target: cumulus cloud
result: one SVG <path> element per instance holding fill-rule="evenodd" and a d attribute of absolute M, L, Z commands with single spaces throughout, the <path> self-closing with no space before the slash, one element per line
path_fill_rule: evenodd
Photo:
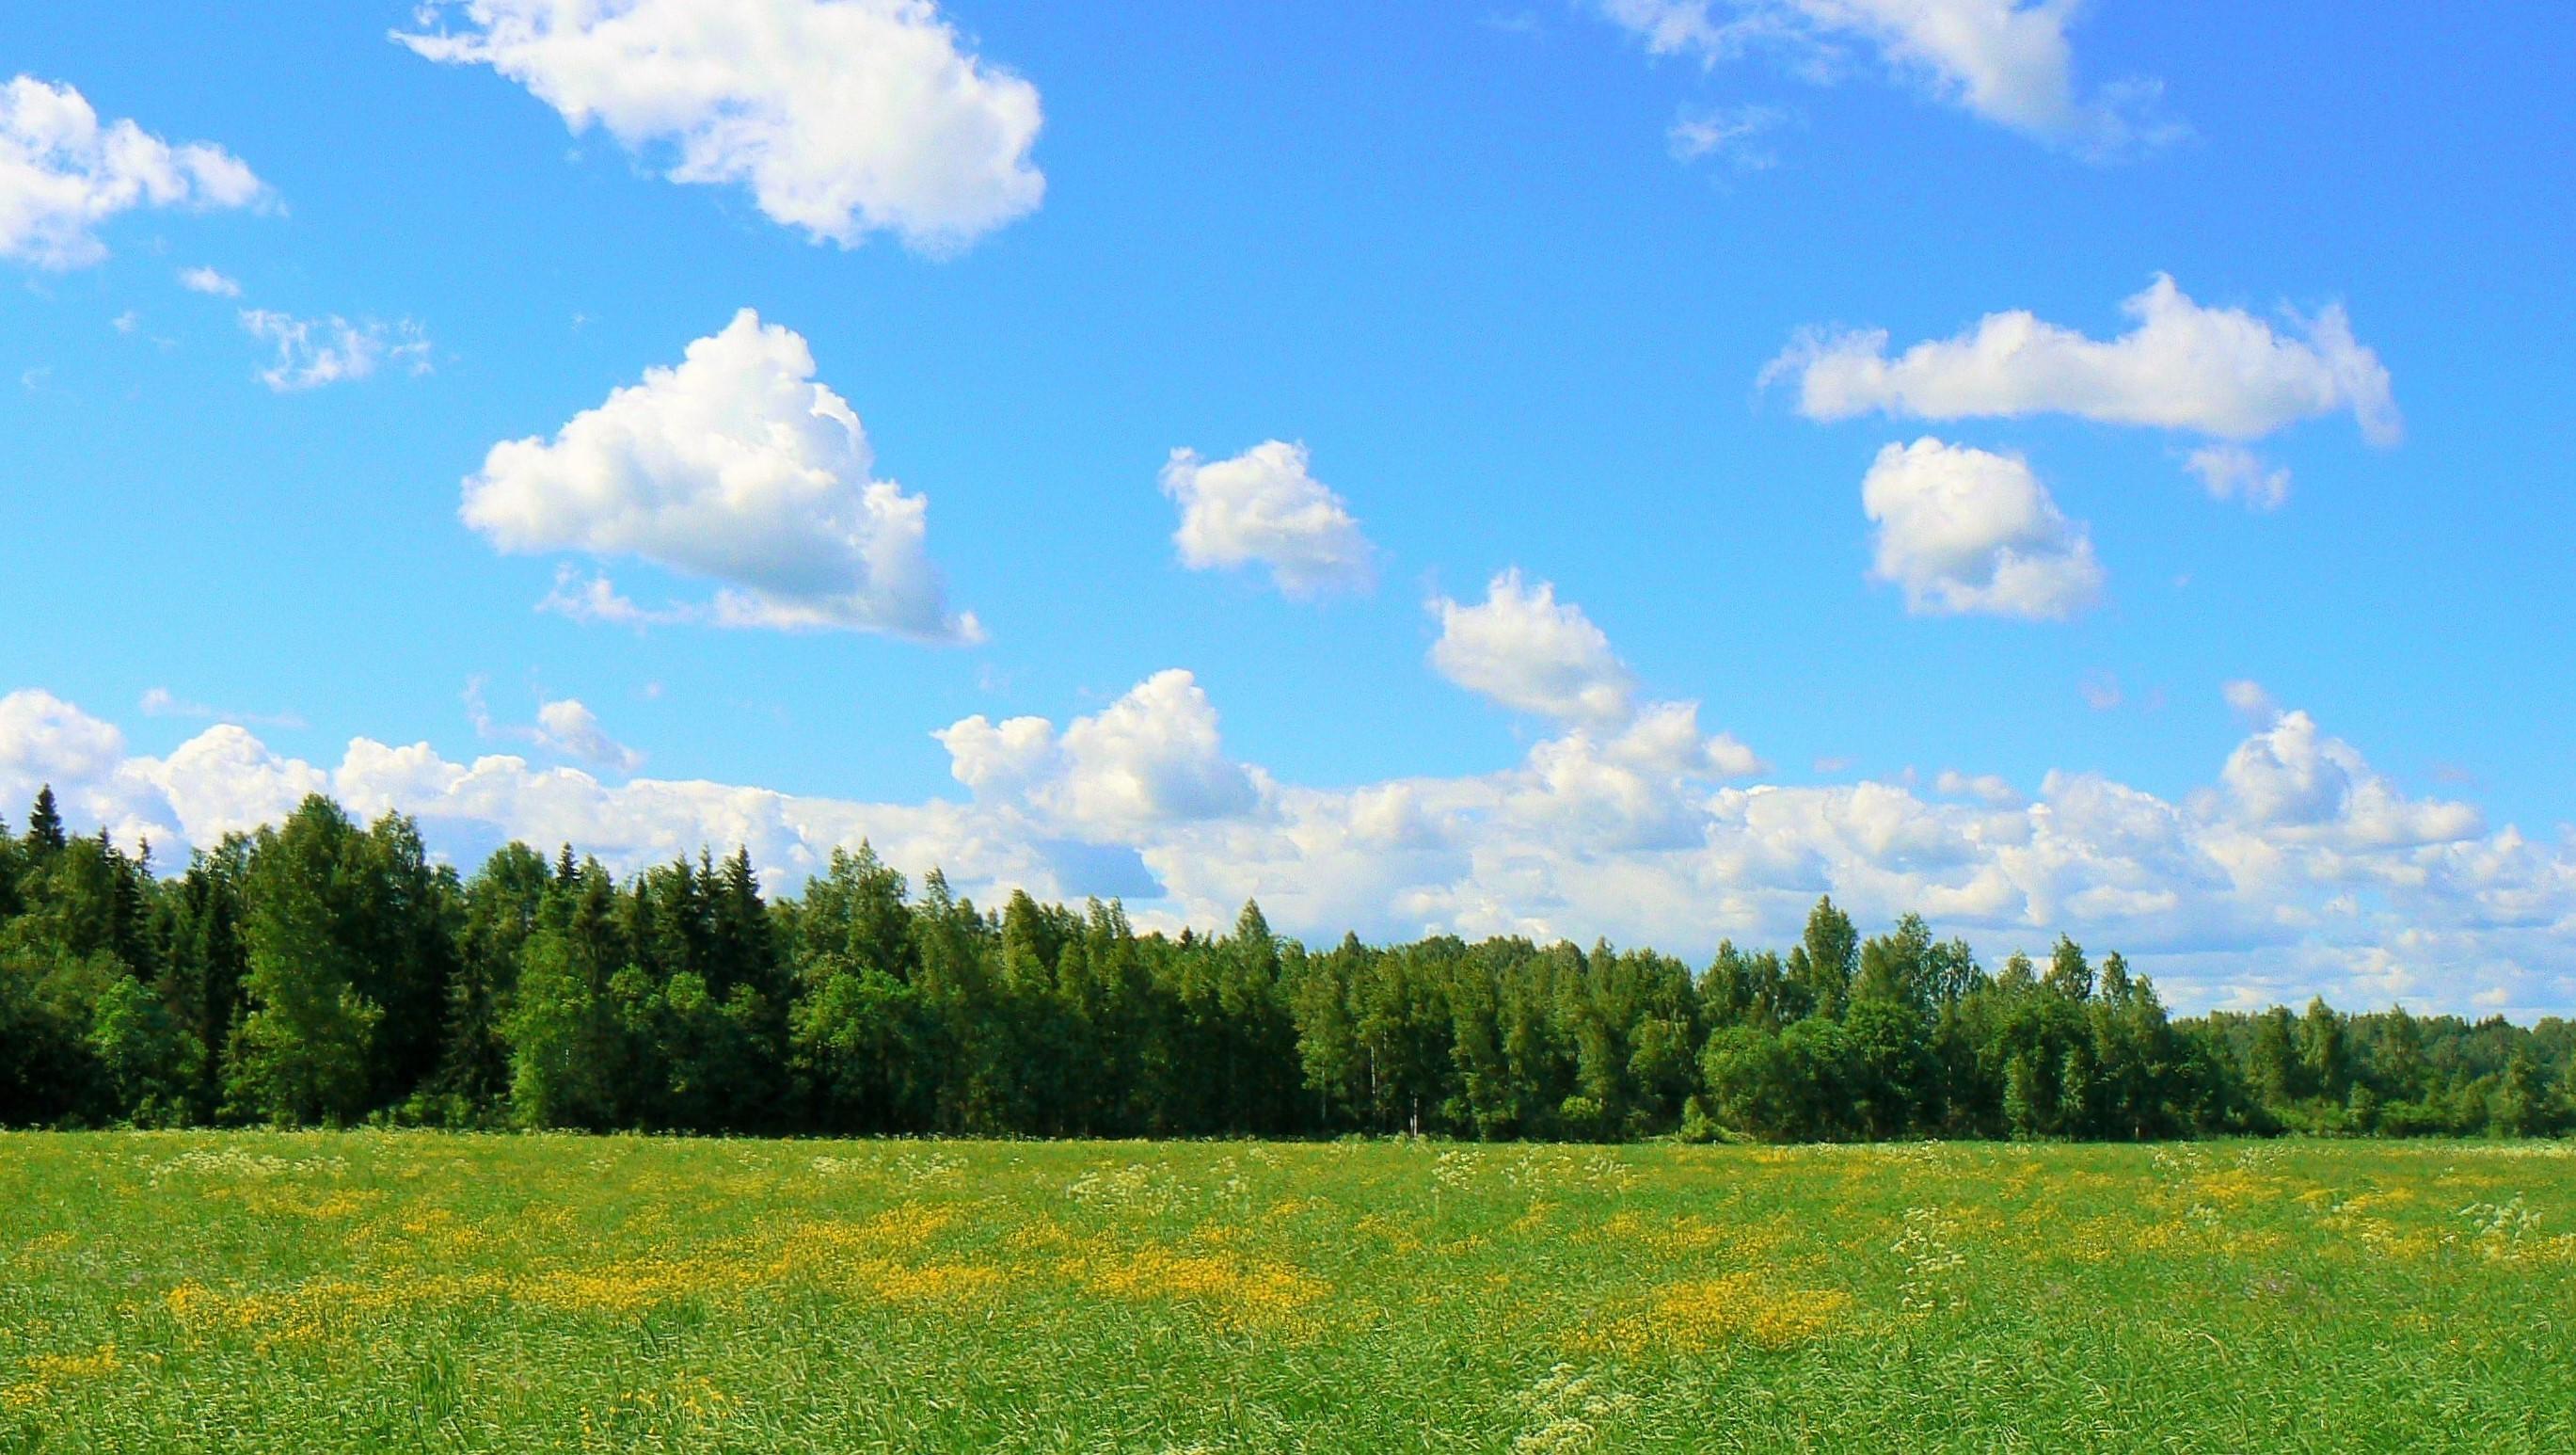
<path fill-rule="evenodd" d="M 610 621 L 699 620 L 727 627 L 863 630 L 934 642 L 974 642 L 983 638 L 973 614 L 951 612 L 926 548 L 927 499 L 872 477 L 874 456 L 857 415 L 840 395 L 815 381 L 813 358 L 803 337 L 744 310 L 722 332 L 690 343 L 681 365 L 655 368 L 564 425 L 550 441 L 533 437 L 497 444 L 465 486 L 461 519 L 505 552 L 570 551 L 639 558 L 680 573 L 725 583 L 711 602 L 658 614 L 636 608 L 602 578 L 583 588 L 562 577 L 546 604 L 581 619 Z"/>
<path fill-rule="evenodd" d="M 139 208 L 242 208 L 262 202 L 267 189 L 245 163 L 220 147 L 206 143 L 170 144 L 127 119 L 104 124 L 79 90 L 19 75 L 0 87 L 0 255 L 56 271 L 96 264 L 108 254 L 96 230 L 111 217 Z"/>
<path fill-rule="evenodd" d="M 277 755 L 248 730 L 235 724 L 216 724 L 183 743 L 164 759 L 140 758 L 127 765 L 123 777 L 148 787 L 156 806 L 163 804 L 182 844 L 207 848 L 229 834 L 250 832 L 283 819 L 309 795 L 336 791 L 334 775 L 313 764 Z"/>
<path fill-rule="evenodd" d="M 544 701 L 538 711 L 537 726 L 544 742 L 574 759 L 622 773 L 632 773 L 643 765 L 646 755 L 611 738 L 593 711 L 575 698 Z"/>
<path fill-rule="evenodd" d="M 1912 908 L 1967 936 L 1990 961 L 2068 933 L 2098 950 L 2120 947 L 2181 1005 L 2329 996 L 2461 1010 L 2499 993 L 2517 1015 L 2576 1008 L 2576 843 L 2538 844 L 2511 827 L 2489 830 L 2473 806 L 2406 796 L 2351 747 L 2294 710 L 2235 746 L 2211 786 L 2172 801 L 2091 773 L 2051 772 L 2027 801 L 1998 779 L 1943 774 L 1934 800 L 1899 782 L 1736 786 L 1687 706 L 1655 705 L 1618 727 L 1573 726 L 1498 772 L 1316 788 L 1281 782 L 1225 752 L 1214 707 L 1187 672 L 1172 671 L 1060 730 L 1042 718 L 968 719 L 938 733 L 968 800 L 888 803 L 789 795 L 745 785 L 638 778 L 620 783 L 502 753 L 460 763 L 426 744 L 354 739 L 335 766 L 279 755 L 236 725 L 212 726 L 163 758 L 130 756 L 119 730 L 42 691 L 0 696 L 0 793 L 22 805 L 40 781 L 54 783 L 75 823 L 105 822 L 122 842 L 148 834 L 172 864 L 178 849 L 283 817 L 306 792 L 331 791 L 364 818 L 392 810 L 416 815 L 433 847 L 468 862 L 508 839 L 582 845 L 623 871 L 711 846 L 746 845 L 767 882 L 785 890 L 863 838 L 909 873 L 942 867 L 959 890 L 987 903 L 1020 886 L 1046 897 L 1125 893 L 1142 923 L 1218 925 L 1256 895 L 1281 930 L 1311 937 L 1511 934 L 1654 945 L 1696 958 L 1720 939 L 1785 944 L 1821 892 L 1872 924 Z"/>
<path fill-rule="evenodd" d="M 1764 369 L 1761 382 L 1795 379 L 1802 414 L 1830 421 L 1868 413 L 1937 420 L 2060 413 L 2103 422 L 2189 431 L 2235 441 L 2261 437 L 2303 419 L 2349 409 L 2372 444 L 2393 445 L 2403 432 L 2388 373 L 2373 350 L 2357 343 L 2341 306 L 2329 306 L 2310 319 L 2289 318 L 2287 333 L 2239 309 L 2202 307 L 2162 274 L 2122 305 L 2137 327 L 2114 339 L 2100 341 L 2018 310 L 1987 315 L 1974 328 L 1951 338 L 1918 343 L 1891 359 L 1886 331 L 1808 332 Z"/>
<path fill-rule="evenodd" d="M 1634 676 L 1614 652 L 1605 634 L 1573 603 L 1558 603 L 1552 582 L 1527 586 L 1515 567 L 1491 578 L 1484 602 L 1469 606 L 1443 596 L 1426 604 L 1442 629 L 1428 656 L 1436 671 L 1457 685 L 1513 709 L 1564 721 L 1603 723 L 1625 720 L 1631 710 Z"/>
<path fill-rule="evenodd" d="M 2453 801 L 2409 799 L 2384 777 L 2372 771 L 2358 750 L 2342 740 L 2325 735 L 2306 712 L 2290 710 L 2240 744 L 2225 763 L 2219 779 L 2239 820 L 2287 836 L 2351 848 L 2409 847 L 2466 840 L 2483 833 L 2483 815 L 2472 805 Z"/>
<path fill-rule="evenodd" d="M 1936 778 L 1935 791 L 1949 797 L 1971 797 L 1996 807 L 2020 807 L 2025 801 L 2023 796 L 2005 779 L 1998 775 L 1988 774 L 1971 776 L 1954 769 L 1946 769 Z"/>
<path fill-rule="evenodd" d="M 1029 82 L 982 60 L 928 0 L 447 0 L 424 9 L 424 24 L 455 22 L 455 28 L 394 35 L 395 40 L 435 62 L 488 65 L 556 109 L 577 134 L 599 124 L 631 152 L 670 148 L 672 182 L 745 186 L 761 213 L 816 240 L 853 247 L 875 232 L 891 232 L 916 250 L 953 250 L 1038 208 L 1046 184 L 1028 155 L 1042 123 L 1039 93 Z"/>
<path fill-rule="evenodd" d="M 1609 744 L 1613 758 L 1633 766 L 1648 766 L 1676 778 L 1741 777 L 1767 771 L 1769 765 L 1732 734 L 1702 735 L 1696 702 L 1656 702 L 1641 708 L 1627 728 Z"/>
<path fill-rule="evenodd" d="M 613 739 L 591 708 L 574 698 L 540 699 L 534 723 L 504 723 L 494 718 L 485 699 L 483 680 L 477 677 L 469 682 L 463 695 L 469 719 L 481 739 L 523 742 L 558 756 L 616 773 L 632 774 L 644 765 L 645 755 Z"/>
<path fill-rule="evenodd" d="M 124 735 L 111 724 L 88 716 L 70 703 L 44 690 L 24 689 L 0 698 L 0 788 L 12 803 L 29 799 L 48 778 L 59 776 L 69 783 L 91 783 L 110 774 L 123 757 Z"/>
<path fill-rule="evenodd" d="M 2194 449 L 2186 458 L 2187 468 L 2199 479 L 2212 499 L 2239 500 L 2252 509 L 2276 510 L 2288 500 L 2292 477 L 2289 469 L 2272 467 L 2251 451 L 2234 444 L 2217 444 Z"/>
<path fill-rule="evenodd" d="M 210 266 L 197 266 L 181 270 L 177 276 L 182 286 L 190 291 L 217 297 L 238 298 L 242 292 L 240 283 Z"/>
<path fill-rule="evenodd" d="M 1862 482 L 1863 511 L 1877 526 L 1872 577 L 1901 586 L 1909 611 L 1925 614 L 1986 614 L 2042 619 L 2071 617 L 2097 601 L 2105 579 L 2084 526 L 2065 517 L 2031 468 L 2022 460 L 1924 437 L 1911 445 L 1891 444 L 1882 449 Z"/>
<path fill-rule="evenodd" d="M 1690 0 L 1599 0 L 1602 13 L 1636 37 L 1654 54 L 1689 56 L 1711 66 L 1758 49 L 1778 54 L 1802 75 L 1820 80 L 1840 74 L 1855 46 L 1873 55 L 1882 68 L 1947 105 L 2068 150 L 2100 158 L 2166 142 L 2183 129 L 2154 115 L 2155 83 L 2131 81 L 2083 96 L 2076 85 L 2068 29 L 2079 7 L 2068 0 Z"/>
<path fill-rule="evenodd" d="M 1263 564 L 1282 593 L 1301 600 L 1336 590 L 1364 590 L 1372 583 L 1374 552 L 1342 497 L 1311 476 L 1306 446 L 1270 440 L 1230 459 L 1205 463 L 1193 449 L 1175 449 L 1161 473 L 1161 489 L 1182 511 L 1174 538 L 1182 562 L 1194 571 Z"/>
<path fill-rule="evenodd" d="M 1435 670 L 1454 683 L 1507 707 L 1556 720 L 1565 736 L 1534 747 L 1525 768 L 1532 781 L 1516 794 L 1521 803 L 1554 805 L 1620 842 L 1684 829 L 1670 810 L 1676 785 L 1744 777 L 1766 771 L 1768 765 L 1732 733 L 1703 733 L 1697 702 L 1636 702 L 1634 677 L 1599 628 L 1575 604 L 1558 602 L 1551 582 L 1529 586 L 1515 567 L 1491 579 L 1484 602 L 1470 606 L 1439 596 L 1426 605 L 1442 627 L 1428 657 Z"/>
<path fill-rule="evenodd" d="M 953 775 L 980 798 L 1022 799 L 1055 827 L 1123 840 L 1168 825 L 1248 813 L 1264 800 L 1265 780 L 1223 754 L 1216 711 L 1190 672 L 1176 669 L 1157 673 L 1097 714 L 1074 719 L 1059 735 L 1045 719 L 1024 716 L 995 725 L 979 714 L 934 734 L 951 755 Z"/>
<path fill-rule="evenodd" d="M 298 392 L 371 377 L 381 365 L 392 364 L 416 376 L 430 372 L 431 345 L 418 324 L 407 319 L 391 325 L 371 321 L 356 325 L 337 315 L 316 319 L 303 319 L 266 309 L 244 309 L 239 316 L 244 330 L 274 347 L 272 366 L 258 372 L 258 379 L 276 393 Z"/>

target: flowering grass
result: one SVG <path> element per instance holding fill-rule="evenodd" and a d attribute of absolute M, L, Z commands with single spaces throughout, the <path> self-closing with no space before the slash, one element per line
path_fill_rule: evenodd
<path fill-rule="evenodd" d="M 1862 1148 L 1464 1147 L 1435 1144 L 831 1143 L 373 1134 L 0 1135 L 0 1450 L 1009 1450 L 2576 1449 L 2576 1158 L 2564 1144 L 2217 1143 L 2157 1148 L 1963 1145 Z"/>

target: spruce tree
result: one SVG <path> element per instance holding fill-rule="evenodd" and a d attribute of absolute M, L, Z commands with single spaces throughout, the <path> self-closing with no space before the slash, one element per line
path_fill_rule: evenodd
<path fill-rule="evenodd" d="M 48 856 L 65 848 L 68 841 L 53 789 L 49 783 L 41 786 L 30 810 L 25 842 L 32 853 L 42 856 Z"/>

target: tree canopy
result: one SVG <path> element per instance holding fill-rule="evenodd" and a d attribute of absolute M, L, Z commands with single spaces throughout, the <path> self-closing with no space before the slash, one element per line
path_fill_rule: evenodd
<path fill-rule="evenodd" d="M 1419 1132 L 1478 1139 L 2037 1137 L 2131 1139 L 2234 1133 L 2549 1135 L 2576 1125 L 2576 1027 L 2329 1008 L 2170 1018 L 2149 978 L 2060 936 L 2043 970 L 2018 953 L 1995 975 L 1915 914 L 1868 938 L 1827 898 L 1786 953 L 1726 944 L 1699 970 L 1651 949 L 1441 936 L 1380 947 L 1349 936 L 1321 951 L 1275 933 L 1254 903 L 1220 936 L 1137 934 L 1118 903 L 973 905 L 933 871 L 917 889 L 867 848 L 839 853 L 794 896 L 766 896 L 746 852 L 677 860 L 619 879 L 591 857 L 507 844 L 469 878 L 431 860 L 413 823 L 392 814 L 364 826 L 318 795 L 274 827 L 225 839 L 167 878 L 100 835 L 71 836 L 48 790 L 15 836 L 0 824 L 0 1125 L 407 1123 L 759 1133 L 1185 1136 Z"/>

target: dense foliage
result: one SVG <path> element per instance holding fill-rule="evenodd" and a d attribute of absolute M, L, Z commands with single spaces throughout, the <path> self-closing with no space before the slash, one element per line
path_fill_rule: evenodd
<path fill-rule="evenodd" d="M 931 873 L 918 896 L 870 852 L 840 853 L 793 898 L 765 899 L 745 854 L 672 863 L 619 882 L 596 861 L 505 846 L 468 880 L 430 859 L 411 821 L 391 815 L 363 828 L 328 798 L 311 797 L 284 824 L 228 839 L 167 879 L 100 836 L 70 837 L 48 790 L 16 837 L 0 829 L 0 1124 L 348 1123 L 373 1118 L 444 1124 L 701 1131 L 1152 1136 L 1416 1131 L 1482 1139 L 1745 1135 L 1774 1140 L 2021 1136 L 2124 1140 L 2228 1132 L 2555 1134 L 2576 1121 L 2567 1098 L 2576 1026 L 2331 1010 L 2170 1019 L 2147 978 L 2061 938 L 2044 968 L 2017 954 L 1996 974 L 1912 915 L 1873 939 L 1825 899 L 1787 954 L 1724 946 L 1703 971 L 1653 951 L 1442 937 L 1381 949 L 1348 937 L 1326 952 L 1274 936 L 1251 904 L 1228 937 L 1136 935 L 1118 905 L 1045 906 L 1019 893 L 997 914 L 980 910 Z"/>

